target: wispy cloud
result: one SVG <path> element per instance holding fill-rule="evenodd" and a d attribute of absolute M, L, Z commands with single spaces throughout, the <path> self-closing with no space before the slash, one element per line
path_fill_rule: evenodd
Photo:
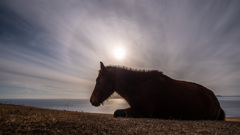
<path fill-rule="evenodd" d="M 0 64 L 0 98 L 15 98 L 19 97 L 24 98 L 87 98 L 93 89 L 99 66 L 99 61 L 103 61 L 106 65 L 111 64 L 130 66 L 135 68 L 156 69 L 162 70 L 166 74 L 174 78 L 200 83 L 214 90 L 215 94 L 235 95 L 240 95 L 239 85 L 238 80 L 240 80 L 240 44 L 240 2 L 233 0 L 208 0 L 196 1 L 186 0 L 182 1 L 172 0 L 150 1 L 129 0 L 113 1 L 115 0 L 91 1 L 84 0 L 60 1 L 38 1 L 22 0 L 21 2 L 13 1 L 0 1 L 0 8 Z M 127 58 L 123 61 L 117 61 L 112 56 L 112 48 L 120 45 L 125 47 Z"/>

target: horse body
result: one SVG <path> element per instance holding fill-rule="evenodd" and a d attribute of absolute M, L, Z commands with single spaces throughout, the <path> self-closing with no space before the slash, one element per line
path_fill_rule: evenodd
<path fill-rule="evenodd" d="M 225 115 L 216 97 L 212 91 L 198 84 L 193 83 L 184 81 L 175 80 L 157 71 L 137 71 L 129 70 L 125 68 L 113 67 L 105 67 L 101 62 L 101 70 L 97 79 L 97 83 L 96 85 L 90 101 L 91 101 L 93 105 L 97 106 L 101 103 L 106 99 L 115 91 L 126 100 L 130 104 L 130 108 L 126 109 L 116 110 L 114 114 L 115 117 L 150 117 L 168 119 L 200 120 L 213 120 L 224 119 Z"/>

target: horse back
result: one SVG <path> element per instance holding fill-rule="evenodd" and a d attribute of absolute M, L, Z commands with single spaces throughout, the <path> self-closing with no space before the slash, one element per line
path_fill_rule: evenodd
<path fill-rule="evenodd" d="M 138 90 L 139 94 L 136 94 L 140 102 L 136 102 L 135 106 L 141 106 L 146 113 L 150 112 L 149 113 L 154 116 L 162 118 L 168 118 L 170 117 L 178 119 L 218 119 L 221 109 L 218 101 L 216 97 L 212 91 L 206 88 L 201 85 L 195 83 L 170 79 L 164 80 L 161 78 L 159 79 L 154 79 L 146 81 L 138 86 Z"/>
<path fill-rule="evenodd" d="M 195 83 L 183 81 L 173 80 L 171 85 L 170 88 L 170 92 L 168 96 L 171 101 L 173 102 L 173 107 L 175 103 L 176 108 L 173 110 L 177 111 L 178 109 L 179 113 L 182 113 L 182 117 L 184 117 L 187 119 L 218 119 L 221 109 L 218 100 L 213 92 L 205 87 L 201 85 Z"/>

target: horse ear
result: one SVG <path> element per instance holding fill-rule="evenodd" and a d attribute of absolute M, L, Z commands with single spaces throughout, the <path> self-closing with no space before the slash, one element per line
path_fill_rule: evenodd
<path fill-rule="evenodd" d="M 101 62 L 100 61 L 100 66 L 101 70 L 105 70 L 105 67 L 103 63 Z"/>

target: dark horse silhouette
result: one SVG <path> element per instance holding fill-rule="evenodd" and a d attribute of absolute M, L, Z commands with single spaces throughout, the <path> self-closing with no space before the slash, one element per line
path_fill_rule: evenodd
<path fill-rule="evenodd" d="M 127 101 L 131 108 L 115 110 L 114 115 L 116 117 L 146 117 L 166 119 L 194 120 L 225 120 L 225 113 L 221 108 L 219 102 L 214 93 L 210 90 L 198 84 L 190 82 L 175 80 L 165 75 L 161 72 L 153 70 L 151 71 L 140 71 L 124 68 L 125 67 L 109 66 L 105 67 L 101 61 L 100 64 L 101 69 L 97 78 L 95 87 L 91 97 L 90 101 L 94 106 L 98 106 L 111 96 L 115 91 Z"/>

